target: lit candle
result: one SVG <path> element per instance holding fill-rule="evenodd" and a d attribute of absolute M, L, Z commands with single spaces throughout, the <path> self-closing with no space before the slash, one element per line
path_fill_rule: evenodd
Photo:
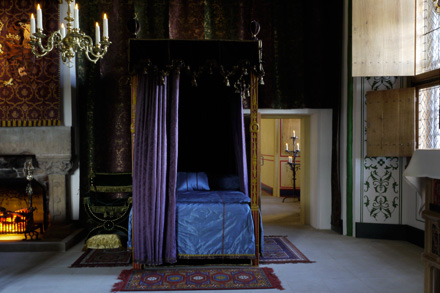
<path fill-rule="evenodd" d="M 100 42 L 100 28 L 98 22 L 96 22 L 95 29 L 95 43 L 97 46 Z"/>
<path fill-rule="evenodd" d="M 293 137 L 295 137 L 295 130 L 293 130 Z"/>
<path fill-rule="evenodd" d="M 288 148 L 288 143 L 286 143 L 286 148 L 285 148 L 287 152 Z"/>
<path fill-rule="evenodd" d="M 108 19 L 106 13 L 104 13 L 103 20 L 103 38 L 108 38 Z"/>
<path fill-rule="evenodd" d="M 78 4 L 75 4 L 74 13 L 74 29 L 79 29 L 79 9 Z"/>
<path fill-rule="evenodd" d="M 292 156 L 289 156 L 288 160 L 290 164 L 291 162 L 292 164 Z"/>
<path fill-rule="evenodd" d="M 66 33 L 64 23 L 61 23 L 60 34 L 61 34 L 61 38 L 65 38 Z"/>
<path fill-rule="evenodd" d="M 36 30 L 35 18 L 33 13 L 32 12 L 30 20 L 31 34 L 35 34 Z"/>
<path fill-rule="evenodd" d="M 43 29 L 42 20 L 42 11 L 39 3 L 37 6 L 37 29 Z"/>
<path fill-rule="evenodd" d="M 300 150 L 299 143 L 297 143 L 297 150 L 299 151 Z"/>

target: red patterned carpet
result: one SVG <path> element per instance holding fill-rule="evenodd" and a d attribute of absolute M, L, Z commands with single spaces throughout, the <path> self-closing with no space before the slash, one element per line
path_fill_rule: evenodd
<path fill-rule="evenodd" d="M 262 256 L 260 258 L 260 264 L 291 263 L 313 263 L 305 255 L 288 240 L 286 236 L 264 236 L 264 243 Z"/>
<path fill-rule="evenodd" d="M 207 268 L 160 268 L 140 270 L 123 270 L 119 277 L 122 281 L 114 285 L 112 292 L 121 291 L 158 291 L 181 290 L 214 290 L 221 289 L 225 290 L 232 289 L 278 289 L 283 290 L 280 281 L 271 268 L 249 267 L 219 268 Z"/>

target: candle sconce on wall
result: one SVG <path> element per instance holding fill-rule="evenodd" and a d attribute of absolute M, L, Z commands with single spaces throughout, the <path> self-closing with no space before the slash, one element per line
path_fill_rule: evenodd
<path fill-rule="evenodd" d="M 70 67 L 73 67 L 72 59 L 74 58 L 77 51 L 83 51 L 88 60 L 95 63 L 105 55 L 110 44 L 108 33 L 108 19 L 105 13 L 103 17 L 103 40 L 100 39 L 100 27 L 97 22 L 95 26 L 95 45 L 91 37 L 80 31 L 79 22 L 79 9 L 78 4 L 75 5 L 73 17 L 72 18 L 71 5 L 74 0 L 66 0 L 68 7 L 67 15 L 64 19 L 66 20 L 66 26 L 62 23 L 59 30 L 52 33 L 47 40 L 46 46 L 43 46 L 42 40 L 47 36 L 43 32 L 42 10 L 38 3 L 36 14 L 37 18 L 32 14 L 30 22 L 31 30 L 31 39 L 29 43 L 31 44 L 33 53 L 37 58 L 45 56 L 56 47 L 60 52 L 63 63 Z"/>
<path fill-rule="evenodd" d="M 286 144 L 286 148 L 285 150 L 289 155 L 287 164 L 289 165 L 292 171 L 293 183 L 293 198 L 297 197 L 299 200 L 299 195 L 297 195 L 296 186 L 296 174 L 300 169 L 300 163 L 297 162 L 297 157 L 299 156 L 300 150 L 299 143 L 296 143 L 296 146 L 295 142 L 298 137 L 296 137 L 295 132 L 294 130 L 291 138 L 292 140 L 293 150 L 289 150 L 289 146 L 287 142 Z M 283 203 L 285 201 L 286 197 L 283 199 Z"/>

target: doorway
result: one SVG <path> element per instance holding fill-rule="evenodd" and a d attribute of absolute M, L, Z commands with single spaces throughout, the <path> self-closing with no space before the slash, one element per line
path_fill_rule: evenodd
<path fill-rule="evenodd" d="M 304 215 L 302 215 L 301 202 L 301 163 L 302 155 L 301 151 L 302 141 L 302 129 L 301 125 L 302 118 L 261 118 L 261 194 L 262 216 L 265 223 L 281 223 L 300 225 L 304 225 Z"/>
<path fill-rule="evenodd" d="M 300 119 L 300 128 L 301 140 L 300 144 L 301 154 L 301 175 L 299 180 L 300 188 L 300 223 L 304 225 L 308 225 L 316 229 L 320 229 L 331 230 L 331 177 L 332 113 L 332 109 L 292 109 L 288 110 L 270 109 L 260 109 L 261 119 Z M 282 201 L 282 198 L 270 197 L 273 199 Z M 262 213 L 264 219 L 264 209 L 263 202 L 262 207 Z M 264 141 L 264 133 L 262 133 L 262 140 Z M 284 202 L 293 201 L 293 199 L 289 199 Z"/>

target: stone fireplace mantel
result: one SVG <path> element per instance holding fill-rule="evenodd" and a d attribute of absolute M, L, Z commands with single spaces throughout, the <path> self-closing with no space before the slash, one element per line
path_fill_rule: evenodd
<path fill-rule="evenodd" d="M 34 155 L 38 163 L 39 167 L 48 178 L 49 212 L 50 224 L 65 224 L 67 217 L 66 205 L 67 201 L 66 196 L 66 176 L 72 167 L 71 156 L 72 158 L 71 143 L 71 127 L 55 126 L 49 127 L 4 127 L 0 128 L 0 155 Z"/>

